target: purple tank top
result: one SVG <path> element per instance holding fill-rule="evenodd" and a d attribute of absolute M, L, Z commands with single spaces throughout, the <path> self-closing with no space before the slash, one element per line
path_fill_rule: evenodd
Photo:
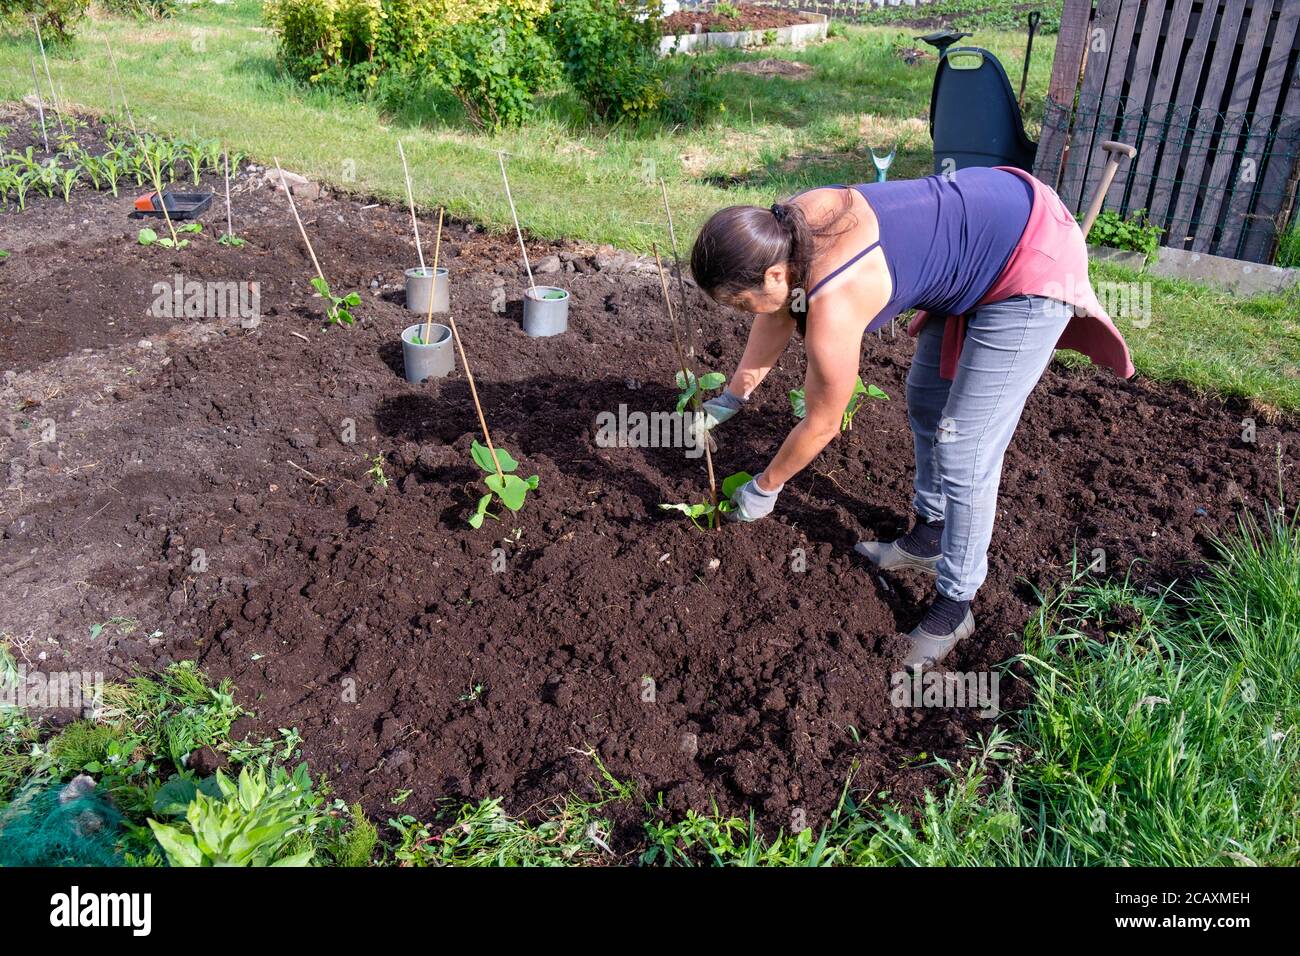
<path fill-rule="evenodd" d="M 879 225 L 879 240 L 828 274 L 809 291 L 809 299 L 823 285 L 880 244 L 894 285 L 891 300 L 868 326 L 868 331 L 910 309 L 921 309 L 940 315 L 961 315 L 972 309 L 996 282 L 1021 238 L 1031 213 L 1033 194 L 1030 184 L 1014 174 L 993 168 L 969 167 L 953 174 L 854 186 L 871 205 Z"/>

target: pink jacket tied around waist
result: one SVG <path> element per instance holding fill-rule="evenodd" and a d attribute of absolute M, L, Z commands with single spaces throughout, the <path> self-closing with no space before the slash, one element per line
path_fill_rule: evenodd
<path fill-rule="evenodd" d="M 1020 240 L 998 278 L 976 307 L 1025 294 L 1057 299 L 1071 306 L 1074 313 L 1055 347 L 1077 351 L 1128 379 L 1135 371 L 1124 339 L 1095 296 L 1088 278 L 1088 259 L 1085 239 L 1075 219 L 1053 190 L 1024 170 L 1011 167 L 995 167 L 1017 175 L 1029 183 L 1034 193 L 1030 216 Z M 941 351 L 940 376 L 947 380 L 955 379 L 965 334 L 966 316 L 948 316 Z M 907 329 L 915 337 L 931 315 L 919 310 Z"/>

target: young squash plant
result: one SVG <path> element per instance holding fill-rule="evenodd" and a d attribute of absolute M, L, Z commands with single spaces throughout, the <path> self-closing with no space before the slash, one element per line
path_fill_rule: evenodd
<path fill-rule="evenodd" d="M 471 448 L 471 459 L 486 475 L 484 482 L 490 492 L 480 498 L 475 510 L 468 519 L 470 526 L 476 529 L 481 527 L 487 516 L 499 521 L 498 515 L 488 511 L 494 496 L 511 512 L 518 512 L 524 506 L 528 492 L 538 488 L 539 476 L 535 474 L 525 479 L 513 474 L 519 467 L 518 463 L 503 446 L 496 445 L 491 450 L 474 439 Z M 491 453 L 495 451 L 495 462 Z"/>
<path fill-rule="evenodd" d="M 731 500 L 732 496 L 739 488 L 752 479 L 751 474 L 744 472 L 737 472 L 723 479 L 721 486 L 723 495 L 716 505 L 708 501 L 696 503 L 663 503 L 658 506 L 663 510 L 679 511 L 687 516 L 700 531 L 716 528 L 719 517 L 733 510 L 735 506 Z"/>
<path fill-rule="evenodd" d="M 721 372 L 706 372 L 697 378 L 693 371 L 688 369 L 684 372 L 678 369 L 675 376 L 675 383 L 679 391 L 676 412 L 681 414 L 693 399 L 707 391 L 712 391 L 722 387 L 726 381 L 726 375 Z"/>
<path fill-rule="evenodd" d="M 860 410 L 865 399 L 890 400 L 889 395 L 875 385 L 864 385 L 860 375 L 856 381 L 852 395 L 842 417 L 841 432 L 851 430 L 854 418 Z M 795 417 L 802 419 L 806 417 L 805 389 L 796 389 L 789 392 L 789 398 Z"/>
<path fill-rule="evenodd" d="M 317 276 L 310 279 L 310 284 L 328 303 L 326 313 L 327 321 L 332 324 L 351 326 L 355 322 L 355 318 L 350 310 L 361 304 L 360 294 L 356 292 L 350 292 L 343 296 L 334 295 L 323 276 Z"/>

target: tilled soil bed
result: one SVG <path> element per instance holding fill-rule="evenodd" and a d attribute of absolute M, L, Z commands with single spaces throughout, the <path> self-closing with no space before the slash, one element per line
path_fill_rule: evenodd
<path fill-rule="evenodd" d="M 401 378 L 402 272 L 416 257 L 403 210 L 330 195 L 303 205 L 306 224 L 334 288 L 363 290 L 356 328 L 323 328 L 308 259 L 283 201 L 258 172 L 241 174 L 235 195 L 236 229 L 250 244 L 230 251 L 203 237 L 179 253 L 137 246 L 129 200 L 82 192 L 0 218 L 10 258 L 0 269 L 4 417 L 0 628 L 31 667 L 104 668 L 113 676 L 188 658 L 235 682 L 256 734 L 297 726 L 313 767 L 383 820 L 396 792 L 412 790 L 401 811 L 429 816 L 446 801 L 498 796 L 522 814 L 590 779 L 593 753 L 670 815 L 713 806 L 787 829 L 798 809 L 814 827 L 825 820 L 852 771 L 855 786 L 906 801 L 940 778 L 929 757 L 957 758 L 993 724 L 971 708 L 895 709 L 888 700 L 898 633 L 914 626 L 930 593 L 928 578 L 870 575 L 851 552 L 854 541 L 905 529 L 912 470 L 903 384 L 913 344 L 904 335 L 867 338 L 861 373 L 886 391 L 782 496 L 775 519 L 703 533 L 657 506 L 704 496 L 704 463 L 673 449 L 600 447 L 594 434 L 600 412 L 671 409 L 674 354 L 652 266 L 608 249 L 529 243 L 546 281 L 572 290 L 569 333 L 533 341 L 519 329 L 523 278 L 512 239 L 455 222 L 442 243 L 456 312 L 495 438 L 541 478 L 524 511 L 472 531 L 465 522 L 483 486 L 467 452 L 478 427 L 463 373 L 415 387 Z M 1015 655 L 1038 588 L 1049 590 L 1069 577 L 1073 553 L 1106 549 L 1109 576 L 1131 575 L 1152 587 L 1189 574 L 1243 510 L 1260 514 L 1282 486 L 1294 502 L 1300 437 L 1292 423 L 1259 424 L 1256 444 L 1241 440 L 1245 404 L 1197 397 L 1184 389 L 1053 365 L 1031 400 L 1007 458 L 988 581 L 975 603 L 979 631 L 951 659 L 953 670 L 986 670 Z M 747 409 L 719 431 L 718 472 L 761 469 L 794 422 L 785 392 L 801 384 L 803 356 L 796 342 Z M 264 320 L 253 330 L 233 318 L 166 319 L 148 315 L 157 283 L 258 281 Z M 704 368 L 731 370 L 744 347 L 747 317 L 711 306 L 692 288 L 689 303 Z M 1024 703 L 1025 687 L 1009 675 L 1000 685 L 1003 709 Z M 631 817 L 615 836 L 619 849 L 635 848 L 639 831 Z M 366 476 L 381 455 L 387 488 Z"/>
<path fill-rule="evenodd" d="M 738 15 L 730 16 L 713 9 L 681 10 L 663 18 L 661 32 L 666 36 L 689 34 L 696 32 L 710 33 L 773 29 L 810 22 L 813 18 L 806 14 L 795 11 L 749 4 L 733 4 Z"/>

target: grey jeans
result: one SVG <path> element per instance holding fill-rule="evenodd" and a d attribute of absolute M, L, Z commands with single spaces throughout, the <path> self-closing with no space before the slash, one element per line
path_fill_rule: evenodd
<path fill-rule="evenodd" d="M 1055 300 L 1033 296 L 1020 296 L 980 307 L 969 316 L 957 374 L 952 382 L 940 378 L 940 354 L 945 325 L 940 321 L 928 321 L 920 333 L 907 381 L 907 405 L 914 438 L 916 464 L 914 510 L 923 520 L 944 520 L 937 584 L 939 592 L 955 600 L 970 600 L 987 577 L 987 552 L 994 525 L 1003 460 L 1028 396 L 1051 360 L 1057 342 L 1070 317 L 1070 308 Z"/>

